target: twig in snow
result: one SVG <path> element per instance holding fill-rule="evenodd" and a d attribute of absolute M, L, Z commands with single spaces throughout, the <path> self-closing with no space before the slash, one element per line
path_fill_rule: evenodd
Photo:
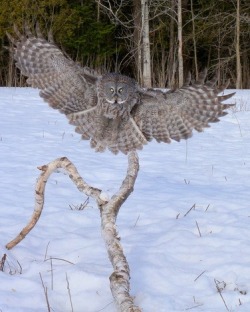
<path fill-rule="evenodd" d="M 48 298 L 47 288 L 44 284 L 41 273 L 39 272 L 40 277 L 42 284 L 46 300 L 46 301 L 48 312 L 52 311 L 51 310 Z"/>
<path fill-rule="evenodd" d="M 50 243 L 50 241 L 49 241 L 46 247 L 45 256 L 44 257 L 44 261 L 48 260 L 47 259 L 48 248 Z"/>
<path fill-rule="evenodd" d="M 94 312 L 100 312 L 104 310 L 113 303 L 113 301 L 107 304 L 107 305 L 100 309 Z"/>
<path fill-rule="evenodd" d="M 18 264 L 20 269 L 19 274 L 22 274 L 22 267 L 19 261 L 17 260 L 16 260 Z"/>
<path fill-rule="evenodd" d="M 196 224 L 199 234 L 200 238 L 202 236 L 200 230 L 197 220 L 196 222 L 195 220 Z"/>
<path fill-rule="evenodd" d="M 53 284 L 54 280 L 53 275 L 53 267 L 52 258 L 50 258 L 50 264 L 51 278 L 51 288 L 53 291 Z"/>
<path fill-rule="evenodd" d="M 201 306 L 203 306 L 203 304 L 198 304 L 196 305 L 185 309 L 186 311 L 197 308 Z"/>
<path fill-rule="evenodd" d="M 193 204 L 193 206 L 184 214 L 184 218 L 185 217 L 189 214 L 191 210 L 195 209 L 196 205 L 197 204 Z"/>
<path fill-rule="evenodd" d="M 140 214 L 139 214 L 134 225 L 135 228 L 138 222 L 140 217 Z"/>
<path fill-rule="evenodd" d="M 87 197 L 87 198 L 84 202 L 79 205 L 69 205 L 70 209 L 73 210 L 79 210 L 79 211 L 83 210 L 88 206 L 89 202 L 89 197 Z"/>
<path fill-rule="evenodd" d="M 198 279 L 199 278 L 207 271 L 205 270 L 197 276 L 194 280 L 195 283 Z"/>
<path fill-rule="evenodd" d="M 228 312 L 229 310 L 223 296 L 222 295 L 222 291 L 220 287 L 219 288 L 219 283 L 215 278 L 214 281 L 218 292 Z"/>
<path fill-rule="evenodd" d="M 209 203 L 205 210 L 205 213 L 207 211 L 210 206 L 210 205 Z"/>
<path fill-rule="evenodd" d="M 4 267 L 7 256 L 8 255 L 4 254 L 0 262 L 0 271 L 4 272 L 2 271 L 4 271 Z"/>
<path fill-rule="evenodd" d="M 71 312 L 74 312 L 72 300 L 70 288 L 69 283 L 68 277 L 66 272 L 66 276 L 67 288 L 69 296 L 71 308 Z"/>
<path fill-rule="evenodd" d="M 70 264 L 75 265 L 74 263 L 68 260 L 56 257 L 51 257 L 43 261 L 47 261 L 53 259 L 53 260 L 57 260 L 64 261 Z"/>

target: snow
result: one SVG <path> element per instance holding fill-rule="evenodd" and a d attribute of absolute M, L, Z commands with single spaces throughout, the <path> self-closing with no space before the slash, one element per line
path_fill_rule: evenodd
<path fill-rule="evenodd" d="M 209 312 L 234 311 L 250 311 L 250 232 L 249 191 L 250 169 L 250 90 L 238 90 L 233 100 L 238 104 L 229 114 L 200 134 L 195 133 L 190 140 L 178 143 L 164 144 L 150 143 L 139 153 L 140 169 L 134 192 L 121 208 L 117 222 L 118 229 L 131 272 L 131 293 L 135 298 L 135 302 L 146 312 L 203 311 Z M 110 153 L 95 153 L 89 146 L 89 142 L 81 140 L 64 116 L 50 108 L 38 97 L 38 91 L 28 88 L 0 88 L 0 163 L 0 259 L 6 254 L 4 269 L 0 274 L 0 312 L 48 311 L 43 285 L 46 289 L 51 311 L 64 312 L 96 312 L 101 311 L 114 312 L 115 308 L 109 286 L 109 277 L 112 271 L 101 235 L 99 210 L 91 199 L 84 210 L 76 209 L 87 199 L 76 188 L 67 176 L 61 172 L 53 174 L 47 184 L 44 210 L 37 225 L 22 242 L 9 252 L 4 246 L 19 233 L 29 220 L 33 212 L 35 183 L 39 173 L 37 167 L 65 155 L 73 162 L 84 179 L 90 184 L 101 189 L 105 198 L 110 197 L 118 188 L 126 172 L 128 158 L 121 154 L 115 156 Z"/>

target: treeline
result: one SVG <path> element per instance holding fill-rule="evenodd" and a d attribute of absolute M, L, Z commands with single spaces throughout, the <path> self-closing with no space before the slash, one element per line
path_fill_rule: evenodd
<path fill-rule="evenodd" d="M 52 32 L 57 45 L 68 55 L 77 62 L 95 69 L 100 73 L 108 71 L 117 71 L 131 76 L 138 80 L 142 85 L 162 87 L 176 87 L 189 72 L 196 78 L 199 71 L 206 67 L 210 77 L 217 75 L 221 84 L 230 78 L 232 88 L 250 88 L 250 0 L 120 0 L 9 0 L 0 0 L 0 37 L 1 41 L 0 60 L 0 86 L 16 86 L 25 85 L 25 81 L 15 67 L 11 56 L 5 47 L 10 45 L 7 39 L 6 31 L 13 35 L 13 23 L 21 30 L 25 22 L 32 27 L 38 22 L 45 35 Z"/>

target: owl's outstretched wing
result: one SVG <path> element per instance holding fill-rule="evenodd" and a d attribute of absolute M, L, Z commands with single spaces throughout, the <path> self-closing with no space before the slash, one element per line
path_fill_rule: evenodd
<path fill-rule="evenodd" d="M 33 87 L 41 89 L 40 96 L 53 108 L 57 109 L 66 115 L 72 125 L 76 125 L 76 132 L 82 135 L 83 139 L 90 140 L 91 145 L 95 150 L 100 152 L 108 149 L 116 154 L 120 151 L 126 154 L 127 152 L 132 150 L 141 149 L 143 144 L 148 143 L 140 131 L 132 118 L 124 119 L 120 118 L 114 119 L 110 119 L 103 116 L 102 111 L 97 107 L 98 99 L 98 83 L 100 77 L 89 69 L 78 65 L 65 55 L 61 51 L 49 37 L 47 40 L 43 37 L 37 24 L 35 36 L 29 28 L 25 26 L 25 33 L 21 34 L 15 27 L 16 38 L 7 35 L 14 46 L 14 58 L 16 62 L 16 66 L 20 69 L 22 74 L 28 77 L 27 83 Z"/>
<path fill-rule="evenodd" d="M 142 94 L 142 104 L 137 106 L 132 112 L 133 117 L 137 125 L 147 140 L 150 141 L 154 138 L 159 142 L 171 143 L 171 139 L 178 141 L 190 138 L 194 129 L 200 132 L 211 123 L 219 121 L 219 117 L 223 116 L 227 114 L 225 110 L 235 104 L 222 104 L 223 101 L 232 97 L 234 93 L 226 95 L 218 95 L 228 86 L 226 85 L 219 89 L 215 87 L 216 80 L 211 81 L 204 83 L 206 76 L 206 71 L 204 71 L 196 82 L 192 84 L 187 83 L 181 88 L 175 91 L 165 93 L 157 91 L 151 90 Z"/>
<path fill-rule="evenodd" d="M 96 75 L 86 68 L 80 66 L 72 60 L 64 55 L 60 49 L 56 46 L 51 38 L 47 41 L 42 35 L 37 24 L 36 31 L 36 36 L 31 32 L 28 27 L 25 27 L 25 33 L 21 34 L 15 27 L 16 38 L 7 35 L 14 46 L 14 58 L 16 62 L 16 66 L 20 69 L 22 74 L 28 77 L 27 83 L 33 87 L 41 89 L 40 96 L 52 107 L 67 115 L 68 114 L 88 109 L 96 105 L 97 101 L 96 89 L 95 85 L 97 79 Z"/>

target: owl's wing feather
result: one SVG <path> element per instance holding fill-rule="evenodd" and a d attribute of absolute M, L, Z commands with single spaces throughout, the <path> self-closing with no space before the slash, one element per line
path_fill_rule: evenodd
<path fill-rule="evenodd" d="M 228 86 L 226 85 L 219 89 L 214 86 L 215 80 L 204 83 L 206 72 L 201 74 L 199 80 L 192 84 L 187 83 L 181 88 L 175 91 L 171 91 L 166 93 L 153 90 L 142 92 L 142 104 L 135 107 L 132 113 L 134 119 L 139 128 L 148 141 L 155 139 L 159 142 L 164 142 L 169 143 L 173 140 L 179 141 L 182 139 L 187 139 L 191 137 L 194 129 L 200 132 L 211 123 L 219 121 L 219 117 L 223 116 L 227 114 L 225 110 L 235 104 L 223 104 L 222 102 L 232 97 L 234 93 L 226 95 L 217 95 L 221 92 Z"/>
<path fill-rule="evenodd" d="M 88 68 L 81 67 L 71 59 L 65 56 L 59 48 L 55 45 L 50 36 L 50 42 L 43 37 L 37 25 L 36 31 L 36 35 L 32 34 L 28 27 L 25 27 L 25 34 L 21 34 L 15 27 L 16 38 L 9 35 L 8 36 L 14 46 L 14 58 L 16 62 L 16 66 L 20 69 L 22 74 L 28 77 L 27 83 L 33 87 L 41 89 L 40 96 L 52 107 L 67 115 L 67 114 L 87 109 L 96 105 L 97 101 L 96 86 L 95 86 L 97 78 Z"/>

